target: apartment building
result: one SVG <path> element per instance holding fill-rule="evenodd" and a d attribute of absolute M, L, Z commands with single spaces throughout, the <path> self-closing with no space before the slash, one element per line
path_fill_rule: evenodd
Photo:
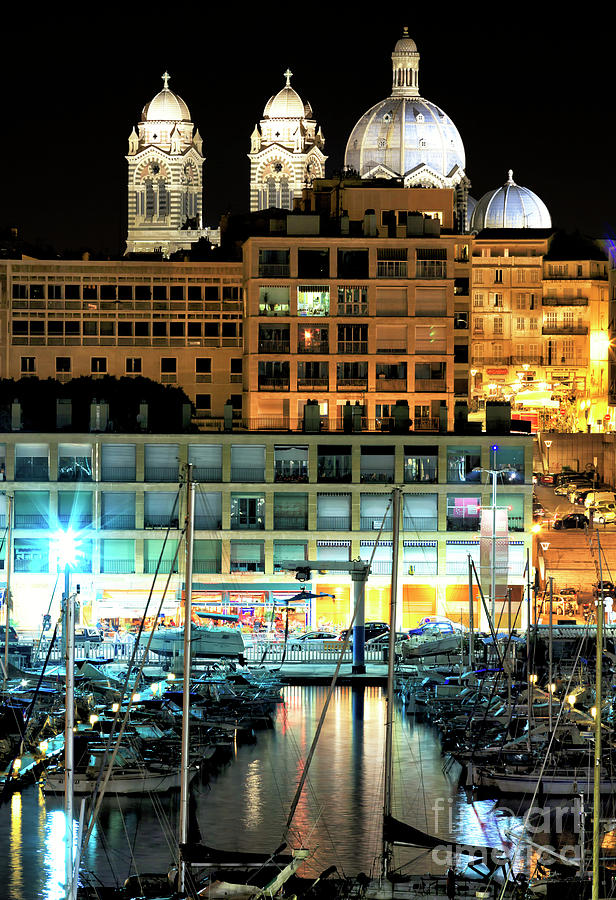
<path fill-rule="evenodd" d="M 0 498 L 0 523 L 6 528 L 8 503 L 12 502 L 13 591 L 15 624 L 23 628 L 38 629 L 51 601 L 54 616 L 59 608 L 57 533 L 70 530 L 79 538 L 72 579 L 80 584 L 81 618 L 87 623 L 103 618 L 126 623 L 142 615 L 160 559 L 160 572 L 152 596 L 159 601 L 169 572 L 172 576 L 163 609 L 172 618 L 181 600 L 183 553 L 175 554 L 185 513 L 179 485 L 189 462 L 196 484 L 194 562 L 195 604 L 241 614 L 247 629 L 267 605 L 296 593 L 299 587 L 292 574 L 281 569 L 283 559 L 319 561 L 307 589 L 314 594 L 333 594 L 310 600 L 296 614 L 306 626 L 349 624 L 352 596 L 350 576 L 327 571 L 327 561 L 374 558 L 367 586 L 367 619 L 387 620 L 392 559 L 391 485 L 403 486 L 399 541 L 400 625 L 411 626 L 423 615 L 437 613 L 464 620 L 468 617 L 468 556 L 481 573 L 480 521 L 482 509 L 491 506 L 492 488 L 481 469 L 499 469 L 497 503 L 508 519 L 506 575 L 514 600 L 521 598 L 532 520 L 532 439 L 519 435 L 442 435 L 290 434 L 239 431 L 221 434 L 5 434 L 0 449 L 0 470 L 6 478 Z M 479 622 L 480 602 L 475 590 L 475 621 Z"/>
<path fill-rule="evenodd" d="M 246 415 L 251 422 L 279 422 L 295 428 L 309 399 L 319 403 L 324 428 L 339 428 L 347 402 L 360 407 L 364 426 L 373 431 L 388 427 L 396 400 L 406 402 L 415 431 L 452 428 L 454 397 L 466 398 L 468 392 L 469 240 L 453 232 L 453 191 L 412 189 L 373 184 L 350 178 L 344 181 L 318 182 L 314 190 L 305 193 L 304 208 L 312 211 L 291 213 L 271 221 L 270 233 L 250 236 L 244 245 Z"/>
<path fill-rule="evenodd" d="M 538 229 L 485 230 L 472 238 L 472 323 L 471 400 L 480 405 L 487 399 L 503 398 L 512 401 L 516 415 L 531 417 L 536 427 L 568 431 L 613 429 L 615 408 L 608 400 L 607 366 L 609 338 L 608 262 L 601 249 L 592 242 Z"/>

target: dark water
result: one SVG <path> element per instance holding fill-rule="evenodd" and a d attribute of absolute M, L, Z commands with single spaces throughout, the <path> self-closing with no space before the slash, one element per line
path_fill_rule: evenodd
<path fill-rule="evenodd" d="M 302 874 L 317 873 L 332 863 L 348 874 L 370 870 L 380 851 L 383 786 L 384 730 L 384 698 L 381 689 L 368 687 L 358 691 L 342 687 L 336 690 L 292 828 L 293 844 L 316 848 L 313 856 L 303 867 Z M 326 694 L 326 687 L 286 687 L 285 702 L 278 707 L 275 729 L 259 732 L 256 745 L 238 747 L 235 760 L 208 784 L 195 783 L 196 815 L 203 842 L 222 848 L 271 851 L 281 843 L 286 818 L 315 731 Z M 501 846 L 505 830 L 522 820 L 498 809 L 493 799 L 470 803 L 457 783 L 458 769 L 444 775 L 438 737 L 429 725 L 400 714 L 395 724 L 395 814 L 419 828 L 446 839 L 454 837 L 467 843 Z M 0 857 L 0 899 L 12 900 L 39 898 L 58 900 L 63 897 L 64 860 L 62 800 L 47 798 L 37 786 L 15 795 L 0 812 L 0 838 L 4 851 Z M 84 863 L 105 884 L 120 883 L 130 872 L 163 872 L 172 859 L 177 832 L 178 793 L 150 798 L 107 798 Z M 418 851 L 407 851 L 416 872 L 437 871 L 433 858 Z"/>

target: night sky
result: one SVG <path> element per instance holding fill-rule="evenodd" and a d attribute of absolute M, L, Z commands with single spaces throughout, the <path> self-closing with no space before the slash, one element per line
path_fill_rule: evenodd
<path fill-rule="evenodd" d="M 393 6 L 396 15 L 383 24 L 379 6 L 362 14 L 354 3 L 345 16 L 335 4 L 264 4 L 258 13 L 214 4 L 159 5 L 141 5 L 137 15 L 106 5 L 104 17 L 91 14 L 92 6 L 29 21 L 25 13 L 3 13 L 4 135 L 0 150 L 4 171 L 0 226 L 15 225 L 26 240 L 51 244 L 60 249 L 88 247 L 112 254 L 122 253 L 126 227 L 127 141 L 144 105 L 162 88 L 161 74 L 171 72 L 170 87 L 185 100 L 204 141 L 205 223 L 216 226 L 221 214 L 248 209 L 250 135 L 269 97 L 283 86 L 286 66 L 294 72 L 292 86 L 311 104 L 325 137 L 328 175 L 340 168 L 348 135 L 361 114 L 391 92 L 391 51 L 405 23 L 421 54 L 420 93 L 450 114 L 462 137 L 474 198 L 503 183 L 512 167 L 516 182 L 535 191 L 546 202 L 556 226 L 601 237 L 616 230 L 615 112 L 613 102 L 614 13 L 592 7 L 592 19 L 579 22 L 553 7 L 552 22 L 540 4 L 516 5 L 510 17 L 505 5 L 493 4 L 490 12 L 465 12 L 465 5 Z"/>

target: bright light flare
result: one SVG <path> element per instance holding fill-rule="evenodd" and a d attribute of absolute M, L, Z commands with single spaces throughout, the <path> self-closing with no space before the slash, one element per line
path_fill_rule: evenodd
<path fill-rule="evenodd" d="M 57 532 L 56 539 L 58 562 L 62 568 L 75 565 L 79 554 L 80 541 L 76 533 L 70 529 Z"/>

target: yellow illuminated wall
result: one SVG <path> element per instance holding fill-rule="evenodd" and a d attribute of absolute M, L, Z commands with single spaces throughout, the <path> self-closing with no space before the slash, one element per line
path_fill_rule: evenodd
<path fill-rule="evenodd" d="M 403 584 L 402 609 L 402 627 L 403 629 L 416 627 L 422 618 L 436 613 L 436 589 L 430 585 L 417 585 Z"/>

